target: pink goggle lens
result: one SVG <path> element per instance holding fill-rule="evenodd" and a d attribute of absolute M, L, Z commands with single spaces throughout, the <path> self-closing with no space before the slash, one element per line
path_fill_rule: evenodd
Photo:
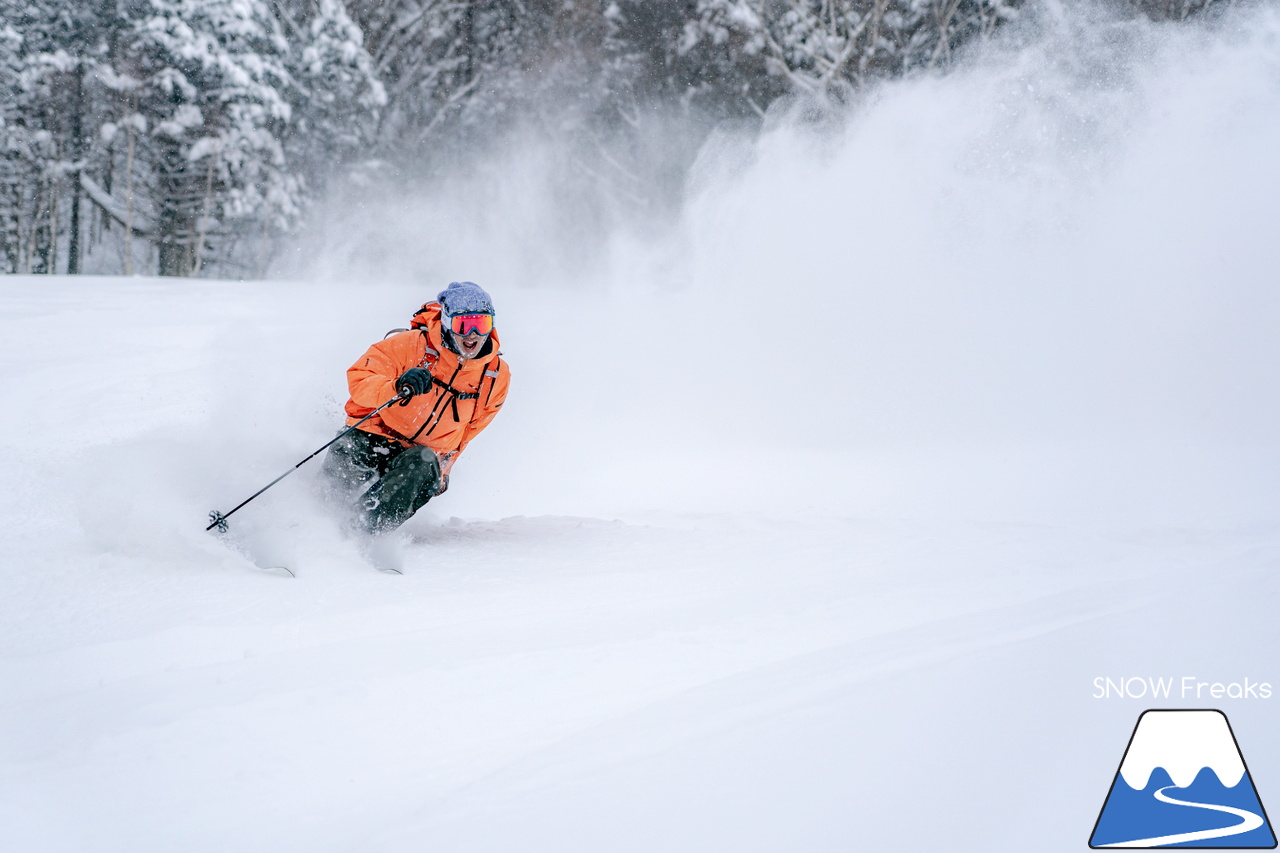
<path fill-rule="evenodd" d="M 450 320 L 451 331 L 456 335 L 463 336 L 474 333 L 482 335 L 489 335 L 493 329 L 493 314 L 461 314 L 453 316 Z"/>

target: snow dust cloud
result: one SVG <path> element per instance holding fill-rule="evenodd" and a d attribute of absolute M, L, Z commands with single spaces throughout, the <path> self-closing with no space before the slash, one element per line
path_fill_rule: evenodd
<path fill-rule="evenodd" d="M 830 418 L 815 417 L 819 434 L 865 440 L 1071 439 L 1098 432 L 1113 438 L 1269 440 L 1277 427 L 1274 387 L 1277 248 L 1271 238 L 1280 184 L 1280 93 L 1275 14 L 1239 18 L 1221 27 L 1198 29 L 1109 22 L 1078 12 L 1042 15 L 1040 32 L 991 45 L 950 76 L 886 85 L 856 111 L 837 142 L 783 124 L 745 153 L 745 169 L 711 181 L 689 206 L 690 277 L 702 296 L 731 306 L 725 343 L 745 348 L 765 331 L 775 383 L 808 384 Z"/>
<path fill-rule="evenodd" d="M 1085 479 L 1063 490 L 1088 505 L 1104 484 L 1081 473 L 1080 464 L 1140 482 L 1145 493 L 1169 466 L 1203 469 L 1208 492 L 1232 492 L 1246 505 L 1262 497 L 1234 478 L 1253 476 L 1280 426 L 1275 375 L 1280 255 L 1273 233 L 1280 196 L 1280 17 L 1273 9 L 1237 9 L 1208 22 L 1157 25 L 1089 7 L 1048 4 L 998 38 L 974 48 L 951 73 L 880 84 L 845 111 L 819 119 L 800 105 L 774 109 L 758 133 L 731 126 L 715 130 L 696 153 L 679 149 L 702 135 L 666 122 L 668 150 L 652 180 L 669 180 L 673 162 L 692 163 L 679 206 L 641 217 L 599 184 L 568 179 L 576 159 L 545 132 L 517 135 L 496 153 L 401 198 L 346 201 L 307 273 L 333 281 L 396 282 L 432 295 L 438 282 L 471 277 L 498 293 L 523 430 L 548 459 L 633 460 L 597 489 L 627 488 L 639 504 L 672 497 L 671 478 L 683 469 L 693 505 L 713 497 L 695 483 L 733 480 L 719 497 L 765 478 L 788 494 L 839 491 L 854 512 L 886 503 L 884 493 L 850 494 L 848 478 L 872 484 L 880 475 L 855 460 L 836 477 L 830 452 L 894 454 L 920 468 L 934 448 L 969 445 L 974 468 L 950 474 L 954 482 L 1008 474 L 1039 489 L 1059 475 Z M 936 495 L 943 470 L 909 475 L 895 464 L 881 472 L 886 483 L 915 479 Z M 521 340 L 542 337 L 556 358 L 522 364 Z M 993 482 L 986 493 L 1026 497 L 1015 482 Z M 753 454 L 764 474 L 747 475 L 742 460 Z M 1249 462 L 1224 459 L 1245 445 Z"/>

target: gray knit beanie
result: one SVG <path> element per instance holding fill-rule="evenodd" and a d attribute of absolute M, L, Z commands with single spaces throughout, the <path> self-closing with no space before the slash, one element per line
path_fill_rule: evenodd
<path fill-rule="evenodd" d="M 482 288 L 473 282 L 464 281 L 450 283 L 447 288 L 438 295 L 438 300 L 442 303 L 444 314 L 451 317 L 461 314 L 484 313 L 491 314 L 495 313 L 490 295 Z"/>

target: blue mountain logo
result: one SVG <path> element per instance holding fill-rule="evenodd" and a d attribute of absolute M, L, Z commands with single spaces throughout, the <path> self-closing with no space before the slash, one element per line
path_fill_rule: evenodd
<path fill-rule="evenodd" d="M 1275 836 L 1225 714 L 1217 710 L 1147 710 L 1140 716 L 1090 839 L 1090 848 L 1130 848 L 1145 849 L 1171 847 L 1234 849 L 1270 849 L 1278 847 Z"/>

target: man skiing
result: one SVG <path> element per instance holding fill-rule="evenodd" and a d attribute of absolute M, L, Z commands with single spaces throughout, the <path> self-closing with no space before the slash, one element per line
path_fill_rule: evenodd
<path fill-rule="evenodd" d="M 394 530 L 431 499 L 447 489 L 451 467 L 472 439 L 490 423 L 505 401 L 511 374 L 499 351 L 492 300 L 482 288 L 471 282 L 452 282 L 433 302 L 425 304 L 413 317 L 410 330 L 397 330 L 373 345 L 347 371 L 350 398 L 344 408 L 351 426 L 399 393 L 405 399 L 384 409 L 332 445 L 323 468 L 332 481 L 356 499 L 357 522 L 364 531 L 376 534 Z"/>

